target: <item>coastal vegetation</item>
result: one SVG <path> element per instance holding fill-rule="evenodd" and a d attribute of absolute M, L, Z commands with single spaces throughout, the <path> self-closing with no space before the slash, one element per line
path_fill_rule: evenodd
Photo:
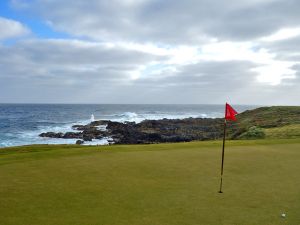
<path fill-rule="evenodd" d="M 26 224 L 37 225 L 81 225 L 86 224 L 105 225 L 149 225 L 216 224 L 221 225 L 238 224 L 249 225 L 270 224 L 274 225 L 285 224 L 298 224 L 300 220 L 299 212 L 300 208 L 300 173 L 300 139 L 288 139 L 236 140 L 227 142 L 223 194 L 218 193 L 219 184 L 221 141 L 212 141 L 166 144 L 138 145 L 87 146 L 69 145 L 42 145 L 15 147 L 0 149 L 0 210 L 1 224 L 10 225 L 22 225 Z M 283 212 L 287 217 L 282 217 Z"/>
<path fill-rule="evenodd" d="M 267 139 L 268 138 L 272 139 L 279 138 L 283 139 L 286 138 L 300 138 L 300 124 L 293 124 L 291 125 L 287 125 L 280 127 L 268 128 L 270 129 L 264 129 L 264 131 Z"/>

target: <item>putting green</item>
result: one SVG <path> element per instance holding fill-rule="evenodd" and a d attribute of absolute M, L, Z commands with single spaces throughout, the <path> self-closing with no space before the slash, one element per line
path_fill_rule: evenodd
<path fill-rule="evenodd" d="M 221 153 L 221 142 L 198 142 L 174 144 L 132 145 L 89 147 L 68 145 L 64 146 L 32 146 L 0 149 L 0 224 L 7 225 L 144 225 L 197 225 L 201 224 L 232 225 L 268 225 L 285 224 L 296 225 L 300 223 L 300 139 L 284 140 L 236 141 L 227 142 L 224 171 L 224 194 L 218 194 Z M 285 218 L 280 217 L 282 213 L 286 214 Z"/>

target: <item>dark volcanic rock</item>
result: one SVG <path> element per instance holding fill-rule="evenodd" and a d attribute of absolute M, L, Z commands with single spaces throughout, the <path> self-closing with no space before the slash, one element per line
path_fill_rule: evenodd
<path fill-rule="evenodd" d="M 73 124 L 72 129 L 77 130 L 82 130 L 86 129 L 86 125 L 74 125 Z"/>
<path fill-rule="evenodd" d="M 63 133 L 48 132 L 44 133 L 42 133 L 38 136 L 42 137 L 57 138 L 62 138 L 63 137 Z"/>
<path fill-rule="evenodd" d="M 76 143 L 78 145 L 80 145 L 84 143 L 85 142 L 81 140 L 77 140 Z"/>
<path fill-rule="evenodd" d="M 219 139 L 222 137 L 223 119 L 213 119 L 190 118 L 182 120 L 176 119 L 150 120 L 141 121 L 143 122 L 137 124 L 134 122 L 127 122 L 123 123 L 110 121 L 95 121 L 85 125 L 74 125 L 72 128 L 81 132 L 68 132 L 64 134 L 51 132 L 41 134 L 40 136 L 63 138 L 82 139 L 85 141 L 91 141 L 94 139 L 100 139 L 104 137 L 112 137 L 114 143 L 121 144 L 137 144 L 142 143 L 146 144 L 151 143 L 174 142 L 186 142 L 194 140 L 206 140 Z M 106 125 L 106 131 L 100 130 L 97 128 L 101 125 Z"/>
<path fill-rule="evenodd" d="M 95 137 L 92 135 L 91 135 L 84 134 L 83 136 L 83 140 L 86 141 L 93 141 L 91 140 Z"/>
<path fill-rule="evenodd" d="M 128 123 L 108 122 L 107 127 L 108 132 L 111 134 L 115 142 L 116 143 L 125 144 L 148 143 L 173 142 L 185 142 L 195 140 L 206 140 L 219 139 L 222 137 L 222 133 L 223 119 L 212 119 L 190 118 L 181 120 L 177 119 L 173 120 L 169 119 L 157 120 L 145 120 L 138 124 L 132 123 Z"/>
<path fill-rule="evenodd" d="M 96 126 L 105 125 L 109 124 L 107 123 L 111 121 L 108 120 L 97 120 L 99 121 L 94 121 L 89 124 L 90 126 L 94 126 L 95 127 Z"/>
<path fill-rule="evenodd" d="M 83 135 L 81 134 L 83 133 L 77 132 L 66 132 L 63 136 L 62 138 L 69 139 L 81 139 Z"/>

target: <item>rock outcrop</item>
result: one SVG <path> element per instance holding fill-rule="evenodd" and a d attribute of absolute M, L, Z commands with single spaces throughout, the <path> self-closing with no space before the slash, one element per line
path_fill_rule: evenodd
<path fill-rule="evenodd" d="M 79 139 L 85 141 L 90 141 L 94 139 L 100 139 L 107 137 L 113 138 L 109 143 L 124 144 L 137 144 L 141 143 L 145 144 L 152 143 L 175 142 L 186 142 L 196 140 L 210 140 L 221 139 L 223 136 L 223 127 L 224 119 L 220 118 L 213 119 L 211 118 L 189 118 L 185 119 L 173 119 L 151 120 L 145 120 L 140 123 L 130 122 L 123 123 L 104 120 L 94 121 L 86 125 L 75 125 L 71 128 L 77 132 L 56 133 L 52 132 L 48 132 L 40 134 L 41 137 L 58 138 L 64 138 Z M 300 107 L 277 106 L 273 107 L 263 107 L 252 110 L 248 110 L 237 115 L 237 121 L 228 121 L 227 130 L 227 139 L 242 139 L 250 137 L 257 137 L 257 131 L 259 131 L 259 137 L 264 138 L 263 132 L 260 128 L 266 129 L 274 127 L 280 127 L 292 124 L 300 124 Z"/>
<path fill-rule="evenodd" d="M 190 118 L 181 120 L 177 119 L 149 120 L 142 121 L 141 123 L 129 122 L 122 123 L 110 121 L 95 121 L 85 125 L 74 125 L 72 128 L 78 132 L 72 132 L 60 133 L 48 132 L 40 134 L 41 137 L 74 139 L 79 139 L 85 141 L 91 141 L 94 139 L 101 139 L 104 137 L 111 137 L 114 143 L 121 144 L 138 144 L 142 143 L 146 144 L 151 143 L 176 142 L 186 142 L 196 140 L 208 140 L 219 139 L 222 135 L 222 119 L 213 119 Z M 106 130 L 100 130 L 99 126 L 106 125 Z"/>

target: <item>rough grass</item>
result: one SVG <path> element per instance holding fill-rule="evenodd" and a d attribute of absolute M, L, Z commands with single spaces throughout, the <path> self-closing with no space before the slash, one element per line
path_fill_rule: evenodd
<path fill-rule="evenodd" d="M 236 116 L 238 117 L 237 123 L 242 127 L 248 127 L 255 126 L 267 128 L 272 127 L 278 127 L 286 125 L 295 124 L 300 124 L 300 106 L 274 106 L 270 107 L 262 107 L 252 110 L 248 110 Z"/>
<path fill-rule="evenodd" d="M 174 144 L 140 145 L 128 145 L 97 147 L 83 147 L 70 145 L 60 146 L 31 146 L 0 149 L 0 224 L 7 225 L 124 225 L 195 225 L 204 224 L 253 225 L 300 224 L 300 139 L 284 140 L 234 141 L 228 142 L 225 157 L 224 194 L 218 194 L 220 168 L 221 142 L 198 142 Z M 281 213 L 287 213 L 286 219 L 281 218 Z"/>
<path fill-rule="evenodd" d="M 295 124 L 293 125 L 285 125 L 287 126 L 273 128 L 265 129 L 264 132 L 266 134 L 266 138 L 270 138 L 272 139 L 279 138 L 283 139 L 282 138 L 288 139 L 286 138 L 300 138 L 300 124 Z"/>

